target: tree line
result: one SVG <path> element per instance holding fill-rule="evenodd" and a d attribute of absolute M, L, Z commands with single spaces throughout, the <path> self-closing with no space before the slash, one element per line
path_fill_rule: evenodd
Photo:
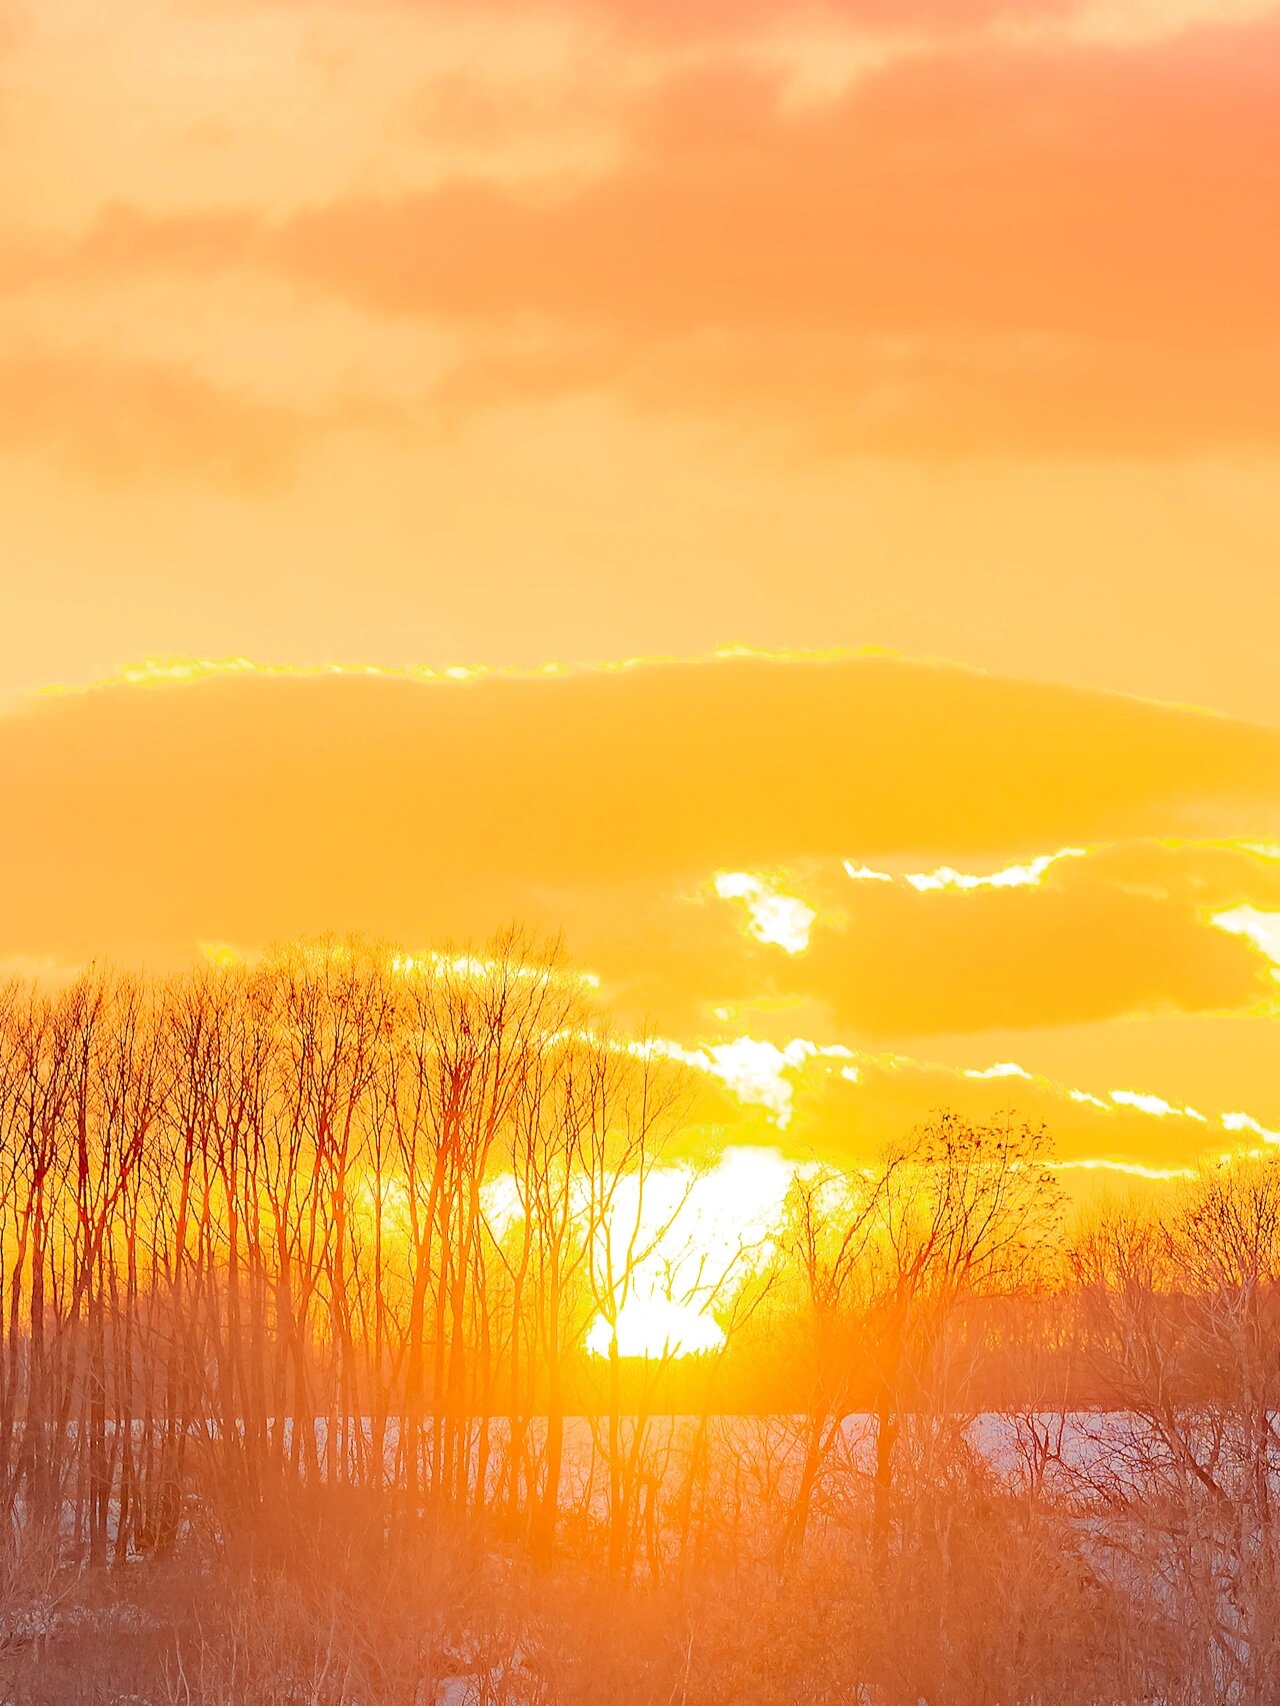
<path fill-rule="evenodd" d="M 911 1556 L 952 1581 L 956 1512 L 1012 1495 L 1028 1533 L 1047 1511 L 1072 1512 L 1075 1565 L 1110 1584 L 1164 1576 L 1166 1596 L 1196 1590 L 1215 1664 L 1252 1676 L 1271 1652 L 1280 1320 L 1280 1174 L 1258 1158 L 1211 1170 L 1158 1214 L 1133 1206 L 1066 1228 L 1044 1133 L 1012 1118 L 978 1125 L 944 1112 L 864 1164 L 799 1169 L 768 1230 L 710 1254 L 677 1230 L 694 1175 L 663 1160 L 689 1114 L 688 1070 L 642 1040 L 609 1032 L 556 952 L 511 932 L 478 956 L 403 957 L 354 943 L 297 947 L 258 965 L 148 981 L 97 971 L 56 992 L 16 981 L 0 992 L 0 1508 L 13 1532 L 45 1533 L 93 1567 L 168 1553 L 203 1526 L 221 1547 L 262 1547 L 308 1499 L 360 1498 L 384 1524 L 480 1525 L 538 1561 L 575 1548 L 621 1579 L 654 1581 L 746 1556 L 783 1575 L 846 1539 L 887 1573 Z M 717 1346 L 687 1359 L 659 1339 L 642 1360 L 622 1354 L 618 1323 L 654 1297 L 715 1319 Z M 980 1413 L 999 1393 L 1000 1451 L 982 1446 Z"/>

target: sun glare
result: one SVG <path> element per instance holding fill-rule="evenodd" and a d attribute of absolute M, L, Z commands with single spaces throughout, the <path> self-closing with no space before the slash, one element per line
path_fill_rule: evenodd
<path fill-rule="evenodd" d="M 642 1182 L 635 1177 L 623 1180 L 613 1202 L 605 1236 L 617 1247 L 625 1240 L 639 1253 L 627 1276 L 625 1294 L 614 1298 L 612 1308 L 599 1311 L 588 1332 L 587 1349 L 606 1355 L 615 1332 L 621 1356 L 680 1356 L 716 1349 L 724 1337 L 711 1312 L 732 1302 L 746 1280 L 769 1258 L 797 1165 L 775 1150 L 737 1147 L 726 1150 L 711 1167 L 658 1166 Z"/>
<path fill-rule="evenodd" d="M 659 1296 L 631 1299 L 618 1310 L 615 1321 L 611 1323 L 602 1315 L 597 1316 L 587 1334 L 586 1344 L 588 1351 L 597 1356 L 608 1356 L 616 1336 L 617 1353 L 622 1357 L 656 1359 L 694 1355 L 719 1349 L 726 1341 L 723 1331 L 713 1318 L 694 1305 L 676 1302 Z"/>

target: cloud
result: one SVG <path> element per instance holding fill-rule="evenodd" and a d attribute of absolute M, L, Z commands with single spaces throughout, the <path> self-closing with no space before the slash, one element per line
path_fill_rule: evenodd
<path fill-rule="evenodd" d="M 828 1062 L 816 1058 L 792 1072 L 790 1122 L 781 1130 L 767 1123 L 758 1134 L 761 1141 L 782 1143 L 790 1155 L 864 1163 L 937 1111 L 946 1107 L 978 1122 L 1007 1116 L 1048 1127 L 1057 1160 L 1064 1165 L 1068 1185 L 1070 1174 L 1192 1167 L 1213 1141 L 1202 1124 L 1153 1117 L 1136 1108 L 1073 1102 L 1067 1086 L 1041 1077 L 993 1080 L 977 1078 L 914 1055 L 860 1053 L 855 1056 L 856 1075 L 846 1079 Z M 1232 1146 L 1228 1133 L 1219 1148 Z"/>
<path fill-rule="evenodd" d="M 1246 1009 L 1267 995 L 1257 957 L 1248 946 L 1208 927 L 1196 908 L 1168 894 L 1134 892 L 1081 863 L 1081 872 L 1044 886 L 916 893 L 903 886 L 857 885 L 840 930 L 816 931 L 808 955 L 774 973 L 775 986 L 825 1003 L 839 1027 L 870 1037 L 897 1037 L 1062 1025 L 1135 1014 Z M 1159 858 L 1155 857 L 1148 876 L 1158 884 Z"/>
<path fill-rule="evenodd" d="M 933 873 L 872 871 L 845 860 L 841 874 L 858 879 L 850 886 L 829 869 L 813 872 L 801 889 L 818 914 L 809 950 L 793 963 L 737 968 L 737 983 L 721 996 L 725 1006 L 750 1005 L 751 981 L 767 975 L 774 996 L 819 1003 L 840 1030 L 877 1039 L 1079 1025 L 1119 1017 L 1273 1010 L 1275 994 L 1259 947 L 1259 923 L 1280 915 L 1257 908 L 1280 901 L 1280 872 L 1266 856 L 1245 846 L 1136 839 L 1022 859 L 985 874 L 944 868 Z M 1236 938 L 1224 953 L 1223 933 Z"/>
<path fill-rule="evenodd" d="M 1268 12 L 1272 0 L 701 0 L 693 6 L 676 0 L 545 0 L 530 12 L 588 29 L 597 40 L 603 31 L 614 46 L 678 54 L 769 41 L 808 29 L 835 35 L 943 38 L 1004 28 L 1069 39 L 1106 40 L 1124 44 L 1172 35 L 1200 24 L 1251 20 Z M 206 6 L 296 9 L 300 0 L 204 0 Z M 307 12 L 333 18 L 353 11 L 350 0 L 307 0 Z M 450 12 L 443 0 L 411 0 L 413 12 L 427 18 Z M 497 0 L 473 0 L 472 10 L 479 15 L 506 16 Z M 407 0 L 381 0 L 384 14 L 405 10 Z"/>
<path fill-rule="evenodd" d="M 666 80 L 637 106 L 629 153 L 615 172 L 565 196 L 528 194 L 457 181 L 417 196 L 348 198 L 292 216 L 269 239 L 278 263 L 384 311 L 485 318 L 518 313 L 659 337 L 717 328 L 814 327 L 886 338 L 992 331 L 1034 339 L 1127 336 L 1155 345 L 1166 328 L 1208 349 L 1270 339 L 1275 238 L 1256 224 L 1260 198 L 1275 184 L 1268 146 L 1278 132 L 1273 31 L 1259 26 L 1215 47 L 1181 41 L 1129 54 L 1082 48 L 1054 53 L 988 46 L 896 62 L 817 110 L 789 110 L 777 77 L 726 67 Z M 1202 214 L 1234 259 L 1231 269 L 1214 267 L 1184 218 L 1188 190 L 1207 192 Z M 160 223 L 152 242 L 172 254 L 172 239 Z"/>
<path fill-rule="evenodd" d="M 939 1109 L 950 1108 L 978 1122 L 1005 1117 L 1045 1126 L 1052 1139 L 1055 1168 L 1070 1191 L 1124 1177 L 1171 1183 L 1244 1147 L 1271 1147 L 1280 1136 L 1250 1114 L 1215 1108 L 1207 1115 L 1152 1092 L 1116 1092 L 1103 1097 L 1037 1073 L 960 1071 L 914 1055 L 857 1053 L 852 1076 L 842 1076 L 830 1062 L 814 1056 L 792 1069 L 790 1119 L 781 1132 L 761 1131 L 762 1141 L 783 1142 L 788 1153 L 863 1161 Z"/>
<path fill-rule="evenodd" d="M 1176 1117 L 1204 1123 L 1204 1116 L 1197 1110 L 1187 1107 L 1179 1107 L 1154 1094 L 1120 1089 L 1109 1092 L 1111 1101 L 1118 1106 L 1131 1107 L 1157 1118 Z"/>
<path fill-rule="evenodd" d="M 348 198 L 292 216 L 267 238 L 272 264 L 379 314 L 432 316 L 475 328 L 478 346 L 444 388 L 455 408 L 593 390 L 617 391 L 641 408 L 782 412 L 836 447 L 895 454 L 1167 452 L 1211 443 L 1276 442 L 1279 360 L 1271 308 L 1280 274 L 1280 244 L 1263 210 L 1280 190 L 1280 54 L 1271 24 L 1215 38 L 1187 38 L 1125 53 L 1103 48 L 1020 49 L 985 45 L 899 60 L 816 109 L 788 107 L 780 78 L 727 66 L 665 81 L 639 105 L 629 150 L 617 170 L 565 195 L 538 195 L 465 180 L 397 198 Z M 538 334 L 504 349 L 494 330 L 524 325 Z"/>
<path fill-rule="evenodd" d="M 986 870 L 1025 861 L 1035 850 L 1158 835 L 1276 836 L 1280 795 L 1280 732 L 1127 699 L 872 656 L 825 662 L 738 660 L 428 683 L 372 675 L 308 678 L 247 672 L 176 687 L 115 687 L 41 700 L 0 721 L 0 791 L 6 803 L 0 883 L 23 904 L 9 909 L 0 953 L 187 953 L 200 940 L 263 945 L 282 936 L 357 929 L 412 947 L 485 934 L 507 917 L 566 932 L 571 953 L 657 1020 L 760 995 L 823 1002 L 840 1021 L 876 1034 L 1151 1006 L 1228 1006 L 1251 996 L 1261 964 L 1249 943 L 1198 925 L 1198 908 L 1267 900 L 1228 855 L 1209 852 L 1214 887 L 1165 857 L 1160 881 L 1183 885 L 1179 903 L 1092 875 L 1093 858 L 1062 861 L 1038 887 L 918 894 L 902 883 L 850 883 L 841 861 Z M 807 950 L 790 955 L 743 935 L 731 906 L 708 902 L 706 885 L 724 871 L 791 873 L 783 891 L 818 913 Z"/>
<path fill-rule="evenodd" d="M 675 58 L 608 98 L 612 142 L 590 171 L 529 183 L 455 173 L 384 193 L 345 192 L 269 215 L 246 200 L 193 208 L 111 204 L 71 248 L 27 263 L 84 285 L 169 269 L 202 283 L 220 272 L 266 271 L 379 320 L 411 317 L 453 333 L 462 345 L 431 393 L 437 414 L 453 414 L 584 393 L 616 396 L 638 411 L 731 417 L 757 434 L 771 427 L 834 451 L 913 458 L 1160 455 L 1280 443 L 1280 350 L 1272 310 L 1280 280 L 1280 236 L 1266 212 L 1280 196 L 1280 18 L 1267 17 L 1130 44 L 1011 32 L 939 37 L 924 48 L 873 66 L 828 100 L 794 102 L 787 72 L 728 50 Z M 619 22 L 713 35 L 786 16 L 767 4 L 678 9 L 617 5 Z M 465 78 L 451 74 L 437 122 L 475 126 Z M 975 5 L 921 4 L 920 16 L 936 24 L 989 11 Z M 875 5 L 848 15 L 899 17 L 901 8 Z M 1023 17 L 1054 17 L 1057 8 L 1030 6 Z"/>
<path fill-rule="evenodd" d="M 703 0 L 697 5 L 680 4 L 680 0 L 580 0 L 564 8 L 611 23 L 622 35 L 665 43 L 699 43 L 735 41 L 749 35 L 820 21 L 865 30 L 944 30 L 974 28 L 1003 15 L 1050 16 L 1069 9 L 1069 0 L 819 0 L 816 5 L 799 0 Z"/>
<path fill-rule="evenodd" d="M 1248 847 L 1276 838 L 1280 733 L 1166 707 L 871 656 L 819 662 L 737 659 L 551 675 L 426 682 L 378 676 L 215 675 L 181 685 L 105 687 L 41 699 L 0 720 L 0 788 L 7 803 L 0 880 L 10 897 L 0 954 L 31 965 L 116 956 L 158 964 L 246 957 L 282 935 L 352 929 L 389 937 L 415 955 L 519 917 L 536 929 L 564 929 L 571 962 L 601 975 L 596 998 L 627 1027 L 651 1020 L 661 1050 L 694 1068 L 702 1091 L 696 1143 L 785 1140 L 792 1154 L 865 1156 L 943 1104 L 986 1118 L 1005 1107 L 1052 1124 L 1063 1160 L 1082 1175 L 1185 1167 L 1217 1145 L 1270 1140 L 1271 1106 L 1223 1083 L 1214 1097 L 1121 1063 L 1122 1049 L 1080 1079 L 1060 1083 L 1024 1066 L 1009 1034 L 996 1052 L 983 1033 L 997 1024 L 1032 1039 L 1044 1028 L 1132 1014 L 1253 1010 L 1269 982 L 1254 944 L 1210 923 L 1232 907 L 1277 908 L 1280 862 Z M 807 945 L 790 954 L 744 930 L 736 913 L 757 891 L 725 903 L 714 895 L 716 872 L 745 874 L 812 913 Z M 1036 882 L 916 890 L 905 876 L 945 865 L 968 873 L 1035 870 Z M 928 1065 L 928 1036 L 973 1036 L 951 1067 Z M 844 864 L 865 861 L 889 880 L 850 882 Z M 1089 847 L 1087 854 L 1049 862 L 1035 847 Z"/>
<path fill-rule="evenodd" d="M 288 481 L 304 441 L 314 433 L 315 423 L 290 407 L 245 397 L 196 371 L 164 363 L 102 358 L 92 354 L 34 353 L 0 359 L 0 448 L 24 454 L 49 453 L 102 481 L 193 476 L 236 488 L 272 489 Z"/>
<path fill-rule="evenodd" d="M 596 0 L 582 15 L 682 49 L 643 59 L 637 41 L 615 43 L 603 94 L 589 56 L 556 61 L 556 109 L 580 106 L 596 140 L 588 166 L 533 177 L 398 166 L 388 191 L 312 186 L 304 203 L 256 205 L 251 184 L 228 181 L 220 198 L 200 207 L 113 200 L 77 241 L 8 245 L 0 271 L 13 293 L 49 277 L 86 292 L 171 270 L 195 293 L 222 275 L 274 275 L 309 300 L 336 299 L 374 322 L 416 320 L 452 339 L 449 363 L 423 376 L 419 432 L 467 413 L 587 394 L 614 397 L 642 414 L 728 418 L 755 437 L 771 431 L 835 453 L 934 460 L 961 457 L 1157 457 L 1280 445 L 1280 346 L 1273 309 L 1280 285 L 1280 234 L 1268 214 L 1280 194 L 1280 19 L 1271 14 L 1147 39 L 1143 5 L 996 5 L 985 0 L 923 0 L 907 9 L 878 1 L 828 7 L 840 25 L 923 30 L 909 51 L 870 62 L 833 95 L 797 102 L 792 66 L 738 49 L 763 26 L 784 39 L 799 10 L 765 0 L 680 7 Z M 450 71 L 427 83 L 427 115 L 466 144 L 496 97 L 478 73 Z M 536 67 L 502 106 L 547 123 Z"/>

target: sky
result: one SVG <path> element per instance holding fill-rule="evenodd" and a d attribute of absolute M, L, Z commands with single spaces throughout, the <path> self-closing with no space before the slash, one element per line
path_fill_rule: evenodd
<path fill-rule="evenodd" d="M 479 941 L 512 918 L 563 940 L 623 1023 L 648 1027 L 722 1092 L 720 1136 L 851 1155 L 943 1105 L 1043 1119 L 1080 1176 L 1174 1175 L 1229 1146 L 1280 1144 L 1280 677 L 1280 224 L 1280 7 L 1256 0 L 589 0 L 457 7 L 438 0 L 0 0 L 0 969 L 58 978 L 96 957 L 161 968 L 252 955 L 290 935 L 361 931 L 405 946 Z"/>

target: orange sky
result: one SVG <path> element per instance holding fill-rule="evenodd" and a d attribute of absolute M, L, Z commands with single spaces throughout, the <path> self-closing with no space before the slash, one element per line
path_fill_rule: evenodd
<path fill-rule="evenodd" d="M 611 1006 L 692 1050 L 748 1038 L 790 1054 L 727 1057 L 729 1124 L 801 1146 L 856 1145 L 944 1100 L 1046 1116 L 1066 1157 L 1177 1167 L 1280 1119 L 1275 1022 L 1280 941 L 1280 327 L 1280 8 L 1257 0 L 577 0 L 543 6 L 410 0 L 10 0 L 0 8 L 0 708 L 0 962 L 56 970 L 104 953 L 165 965 L 298 932 L 369 930 L 410 945 L 478 937 L 513 916 L 564 933 Z M 237 670 L 158 687 L 118 679 L 148 656 L 377 664 L 382 675 L 319 677 Z M 498 670 L 487 679 L 426 680 L 457 664 Z M 707 661 L 732 643 L 781 656 Z M 620 671 L 597 667 L 630 656 L 678 660 Z"/>

